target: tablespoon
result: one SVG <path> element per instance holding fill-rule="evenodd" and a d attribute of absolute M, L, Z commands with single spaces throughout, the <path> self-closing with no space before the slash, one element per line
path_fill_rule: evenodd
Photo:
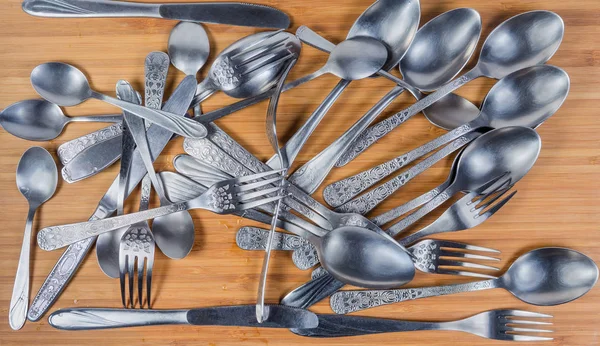
<path fill-rule="evenodd" d="M 53 62 L 40 65 L 33 69 L 31 76 L 31 81 L 34 88 L 42 97 L 51 102 L 64 106 L 71 106 L 79 104 L 91 98 L 97 99 L 108 103 L 130 112 L 182 136 L 187 137 L 201 138 L 206 136 L 206 128 L 202 124 L 187 118 L 171 113 L 159 110 L 155 110 L 116 99 L 102 94 L 92 90 L 84 74 L 76 68 L 70 65 L 62 63 Z"/>
<path fill-rule="evenodd" d="M 504 288 L 510 292 L 517 298 L 527 303 L 542 306 L 551 306 L 566 303 L 585 295 L 596 283 L 598 278 L 598 268 L 591 258 L 577 251 L 565 248 L 555 247 L 546 247 L 533 250 L 518 257 L 505 273 L 500 278 L 468 283 L 443 286 L 382 291 L 344 291 L 336 293 L 331 297 L 330 304 L 334 312 L 340 314 L 347 313 L 408 300 L 472 291 L 484 290 L 495 288 Z"/>
<path fill-rule="evenodd" d="M 324 198 L 329 205 L 336 207 L 348 202 L 344 209 L 354 210 L 353 205 L 364 205 L 366 200 L 378 199 L 382 200 L 405 184 L 404 174 L 400 174 L 397 178 L 382 185 L 377 192 L 372 191 L 349 202 L 353 198 L 373 185 L 399 169 L 441 147 L 459 138 L 475 133 L 471 140 L 484 133 L 489 129 L 510 126 L 522 126 L 536 128 L 558 110 L 568 95 L 569 87 L 569 77 L 562 69 L 548 65 L 539 65 L 514 72 L 503 78 L 491 88 L 483 102 L 479 116 L 475 119 L 422 146 L 375 167 L 334 183 L 326 187 L 324 191 Z M 369 212 L 365 209 L 359 213 Z"/>
<path fill-rule="evenodd" d="M 85 116 L 69 117 L 65 116 L 60 107 L 48 101 L 39 99 L 32 99 L 18 102 L 11 105 L 4 109 L 0 114 L 0 124 L 5 130 L 13 135 L 27 140 L 38 141 L 48 141 L 54 139 L 60 135 L 66 125 L 70 122 L 99 122 L 116 123 L 122 121 L 122 116 L 118 114 L 112 115 Z"/>
<path fill-rule="evenodd" d="M 358 37 L 369 37 L 377 40 L 388 48 L 386 65 L 382 66 L 385 70 L 393 67 L 406 52 L 417 30 L 420 18 L 419 0 L 403 0 L 399 1 L 385 0 L 379 0 L 361 14 L 350 29 L 347 40 Z M 334 88 L 314 112 L 309 117 L 303 125 L 288 141 L 284 147 L 289 160 L 294 160 L 297 155 L 312 133 L 336 100 L 351 82 L 343 78 Z M 274 156 L 266 163 L 273 168 L 277 168 L 278 161 Z"/>
<path fill-rule="evenodd" d="M 551 58 L 558 48 L 562 40 L 564 32 L 564 24 L 562 20 L 557 14 L 547 11 L 531 11 L 513 17 L 502 23 L 492 31 L 483 44 L 478 62 L 475 67 L 468 72 L 441 87 L 435 92 L 420 100 L 408 108 L 372 126 L 363 132 L 345 154 L 346 162 L 350 161 L 388 133 L 408 119 L 437 101 L 445 95 L 457 89 L 472 80 L 483 76 L 495 79 L 500 79 L 523 68 L 545 63 Z"/>
<path fill-rule="evenodd" d="M 56 165 L 50 153 L 41 147 L 32 147 L 25 152 L 21 158 L 18 165 L 16 174 L 17 186 L 22 195 L 26 198 L 29 204 L 29 210 L 26 223 L 23 241 L 12 294 L 8 316 L 10 326 L 14 330 L 21 329 L 24 324 L 26 319 L 29 300 L 29 277 L 31 238 L 33 222 L 36 210 L 54 194 L 57 186 L 58 174 Z"/>
<path fill-rule="evenodd" d="M 172 63 L 176 68 L 184 73 L 195 77 L 199 70 L 203 67 L 207 60 L 210 52 L 210 43 L 206 32 L 200 24 L 189 22 L 179 22 L 172 30 L 168 42 L 168 53 Z M 194 116 L 200 116 L 200 105 L 194 106 Z"/>

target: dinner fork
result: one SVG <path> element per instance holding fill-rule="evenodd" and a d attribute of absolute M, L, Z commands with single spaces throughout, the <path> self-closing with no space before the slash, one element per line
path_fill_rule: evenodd
<path fill-rule="evenodd" d="M 190 209 L 205 209 L 218 214 L 230 214 L 276 201 L 284 197 L 278 195 L 270 197 L 269 195 L 279 191 L 280 187 L 261 189 L 262 187 L 270 185 L 280 180 L 280 170 L 273 170 L 268 172 L 222 181 L 211 186 L 206 192 L 191 200 L 141 212 L 104 219 L 66 225 L 48 227 L 41 230 L 38 234 L 38 245 L 45 250 L 54 250 L 88 238 L 94 236 L 146 220 Z M 266 179 L 273 175 L 277 177 Z"/>
<path fill-rule="evenodd" d="M 413 261 L 417 270 L 428 273 L 446 274 L 488 278 L 495 278 L 495 276 L 470 271 L 471 269 L 484 270 L 499 270 L 499 268 L 465 261 L 462 259 L 499 261 L 499 258 L 468 253 L 463 251 L 493 252 L 499 254 L 498 250 L 456 242 L 430 239 L 425 239 L 407 248 L 413 255 Z M 239 229 L 236 235 L 236 243 L 242 250 L 266 250 L 268 231 L 260 228 L 247 226 Z M 278 250 L 293 251 L 294 253 L 311 250 L 306 248 L 311 245 L 308 241 L 296 235 L 277 233 L 272 244 L 272 250 Z M 308 269 L 319 263 L 315 252 L 314 256 L 293 256 L 294 264 L 301 269 Z M 313 272 L 313 279 L 320 276 L 324 270 L 321 266 Z M 447 267 L 463 267 L 463 270 L 454 270 Z M 309 261 L 304 262 L 303 258 L 309 258 Z"/>
<path fill-rule="evenodd" d="M 134 277 L 135 265 L 137 262 L 137 267 L 138 299 L 140 308 L 144 308 L 143 299 L 143 291 L 144 263 L 146 270 L 146 287 L 148 308 L 151 308 L 151 287 L 155 247 L 155 240 L 148 224 L 145 220 L 131 226 L 123 235 L 120 241 L 119 252 L 119 275 L 122 301 L 124 308 L 128 307 L 126 299 L 125 280 L 125 276 L 128 275 L 128 283 L 131 308 L 135 308 L 134 291 Z M 143 179 L 141 189 L 140 212 L 148 209 L 151 190 L 151 180 L 148 174 Z"/>
<path fill-rule="evenodd" d="M 539 318 L 553 318 L 550 315 L 521 310 L 499 309 L 483 312 L 460 320 L 443 322 L 430 322 L 408 321 L 368 317 L 337 315 L 318 315 L 319 323 L 318 328 L 306 329 L 290 329 L 297 335 L 313 337 L 337 337 L 365 335 L 409 331 L 434 330 L 460 331 L 480 336 L 484 338 L 507 341 L 548 341 L 554 339 L 550 337 L 527 335 L 533 333 L 550 333 L 554 331 L 547 329 L 553 323 L 537 320 Z M 545 326 L 533 328 L 531 326 Z"/>

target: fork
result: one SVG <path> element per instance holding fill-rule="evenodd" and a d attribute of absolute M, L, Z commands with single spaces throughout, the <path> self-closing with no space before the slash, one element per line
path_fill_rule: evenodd
<path fill-rule="evenodd" d="M 423 272 L 430 273 L 458 275 L 487 278 L 495 278 L 495 276 L 468 271 L 471 269 L 490 270 L 500 270 L 496 267 L 463 261 L 463 259 L 499 261 L 499 258 L 467 253 L 460 250 L 500 253 L 498 250 L 456 242 L 430 239 L 425 239 L 407 248 L 412 254 L 416 269 Z M 247 226 L 239 229 L 236 235 L 236 243 L 242 250 L 266 250 L 268 231 L 260 228 Z M 277 236 L 273 239 L 272 250 L 282 250 L 296 252 L 309 251 L 310 243 L 299 236 L 281 233 L 277 233 Z M 301 269 L 308 269 L 318 263 L 318 258 L 315 251 L 315 256 L 306 256 L 311 261 L 301 262 L 304 256 L 293 256 L 294 264 Z M 324 270 L 321 266 L 313 272 L 313 279 L 320 276 Z M 447 267 L 462 267 L 466 269 L 460 271 L 448 269 Z"/>
<path fill-rule="evenodd" d="M 528 335 L 532 333 L 551 333 L 553 330 L 532 328 L 532 326 L 551 326 L 551 322 L 532 320 L 539 318 L 553 318 L 549 315 L 521 310 L 500 309 L 483 312 L 460 320 L 443 322 L 428 322 L 396 320 L 370 317 L 349 316 L 341 315 L 318 315 L 319 323 L 318 328 L 306 329 L 290 329 L 297 335 L 313 337 L 336 337 L 366 335 L 408 331 L 435 330 L 460 331 L 480 336 L 484 338 L 507 341 L 550 341 L 554 338 Z"/>
<path fill-rule="evenodd" d="M 269 188 L 262 190 L 262 186 L 267 186 L 281 180 L 279 169 L 268 172 L 222 181 L 211 186 L 206 192 L 191 200 L 141 212 L 104 219 L 67 225 L 47 227 L 40 231 L 37 238 L 39 247 L 45 250 L 54 250 L 88 238 L 97 235 L 134 224 L 145 220 L 155 218 L 173 213 L 191 209 L 205 209 L 218 214 L 230 214 L 276 201 L 284 197 L 279 195 L 271 197 L 267 196 L 279 191 L 280 187 Z M 265 179 L 273 175 L 277 177 Z"/>
<path fill-rule="evenodd" d="M 148 308 L 151 308 L 151 287 L 155 248 L 155 241 L 148 224 L 145 220 L 131 226 L 123 235 L 120 241 L 119 252 L 119 275 L 122 301 L 124 308 L 128 307 L 126 299 L 125 280 L 125 276 L 128 275 L 128 283 L 131 308 L 135 308 L 134 291 L 134 268 L 136 262 L 137 268 L 138 297 L 140 308 L 144 307 L 142 294 L 143 290 L 144 263 L 146 263 L 146 286 Z M 148 209 L 151 190 L 151 180 L 148 173 L 142 181 L 140 206 L 139 210 L 143 211 Z"/>

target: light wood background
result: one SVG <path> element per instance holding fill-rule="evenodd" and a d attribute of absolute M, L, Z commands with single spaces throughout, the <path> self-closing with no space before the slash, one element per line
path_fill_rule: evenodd
<path fill-rule="evenodd" d="M 571 93 L 561 109 L 538 130 L 544 140 L 541 155 L 531 172 L 517 185 L 518 195 L 493 218 L 476 229 L 438 237 L 502 250 L 501 268 L 506 268 L 520 254 L 540 246 L 563 246 L 582 251 L 600 263 L 600 120 L 600 3 L 596 0 L 496 1 L 422 0 L 422 23 L 449 9 L 471 6 L 481 14 L 485 37 L 498 23 L 521 12 L 538 9 L 552 10 L 561 15 L 567 25 L 563 43 L 550 63 L 564 68 L 571 77 Z M 325 340 L 303 339 L 284 330 L 172 326 L 93 332 L 65 332 L 52 329 L 46 321 L 27 323 L 21 331 L 10 330 L 7 315 L 28 205 L 15 186 L 15 170 L 21 154 L 30 146 L 41 145 L 54 154 L 58 145 L 103 126 L 99 124 L 70 124 L 58 139 L 43 143 L 27 142 L 0 130 L 0 197 L 2 228 L 0 232 L 0 345 L 80 345 L 90 343 L 106 345 L 304 345 L 380 345 L 496 345 L 501 343 L 458 332 L 418 332 Z M 117 79 L 126 79 L 142 90 L 144 56 L 155 50 L 166 51 L 168 34 L 176 22 L 150 19 L 51 19 L 30 17 L 21 11 L 20 0 L 3 0 L 0 9 L 0 105 L 1 109 L 19 100 L 37 97 L 29 82 L 30 69 L 46 61 L 70 62 L 84 70 L 97 90 L 113 95 Z M 220 216 L 202 211 L 193 211 L 197 231 L 195 248 L 185 260 L 173 261 L 158 252 L 154 273 L 154 308 L 179 308 L 254 303 L 263 254 L 238 250 L 233 239 L 238 227 L 252 223 L 232 216 Z M 596 287 L 583 298 L 565 305 L 553 307 L 527 306 L 502 289 L 412 301 L 365 311 L 362 315 L 439 321 L 462 318 L 491 308 L 520 308 L 554 315 L 555 340 L 545 345 L 600 345 L 600 287 Z M 306 162 L 346 129 L 392 86 L 380 78 L 354 82 L 328 114 L 297 160 L 297 165 Z M 292 1 L 256 1 L 280 8 L 293 18 L 292 32 L 303 23 L 335 42 L 342 41 L 357 16 L 371 4 L 370 0 Z M 35 228 L 87 220 L 118 171 L 118 164 L 108 170 L 75 185 L 60 182 L 56 194 L 36 215 Z M 399 155 L 443 133 L 419 114 L 346 168 L 335 170 L 326 181 L 332 182 Z M 51 311 L 66 307 L 120 307 L 119 283 L 101 273 L 93 251 Z M 280 132 L 289 137 L 338 81 L 335 77 L 325 76 L 283 96 L 279 112 Z M 262 160 L 273 153 L 265 134 L 266 102 L 218 121 L 220 125 Z M 292 266 L 289 253 L 276 253 L 269 274 L 268 301 L 274 303 L 310 276 Z M 428 170 L 384 203 L 374 214 L 390 209 L 440 184 L 448 174 L 451 158 Z M 258 30 L 207 24 L 211 45 L 211 58 L 234 41 Z M 31 295 L 35 294 L 61 252 L 46 252 L 33 247 Z M 306 46 L 290 78 L 296 78 L 319 68 L 328 56 Z M 481 78 L 460 89 L 459 93 L 478 105 L 495 81 Z M 94 100 L 65 110 L 70 115 L 113 113 L 115 109 Z M 419 273 L 409 287 L 470 281 L 456 276 L 426 275 Z M 183 152 L 181 139 L 170 144 L 155 166 L 159 170 L 171 170 L 172 157 Z M 210 98 L 203 106 L 206 112 L 233 102 L 221 93 Z M 404 94 L 382 116 L 391 115 L 413 102 Z M 171 67 L 167 95 L 184 75 Z M 330 313 L 327 300 L 313 307 L 315 312 Z M 440 214 L 439 210 L 418 225 L 424 226 Z M 129 210 L 137 209 L 137 196 L 130 199 Z M 199 76 L 207 75 L 208 65 Z M 314 195 L 321 199 L 321 190 Z"/>

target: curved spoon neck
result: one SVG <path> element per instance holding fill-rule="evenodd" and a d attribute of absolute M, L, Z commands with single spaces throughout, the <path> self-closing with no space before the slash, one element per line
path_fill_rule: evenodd
<path fill-rule="evenodd" d="M 192 101 L 191 107 L 194 107 L 204 101 L 218 90 L 218 87 L 210 77 L 208 77 L 198 84 L 196 89 L 196 93 Z"/>
<path fill-rule="evenodd" d="M 289 90 L 308 82 L 321 76 L 324 74 L 329 72 L 329 69 L 327 65 L 324 66 L 318 70 L 310 74 L 290 82 L 284 85 L 282 92 L 285 91 Z"/>
<path fill-rule="evenodd" d="M 123 118 L 122 114 L 113 114 L 111 115 L 105 115 L 79 116 L 71 117 L 67 118 L 65 123 L 72 122 L 98 122 L 113 123 L 117 123 L 122 122 Z"/>

